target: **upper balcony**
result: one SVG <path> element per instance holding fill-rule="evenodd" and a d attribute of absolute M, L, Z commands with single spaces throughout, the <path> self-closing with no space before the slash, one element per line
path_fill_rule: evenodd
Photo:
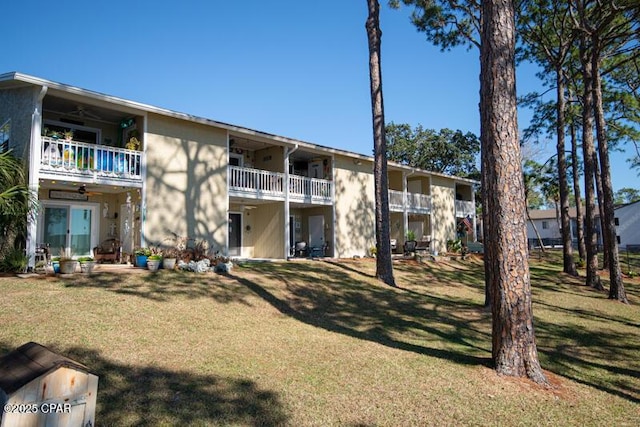
<path fill-rule="evenodd" d="M 108 184 L 142 186 L 142 163 L 143 153 L 139 151 L 75 141 L 51 138 L 42 136 L 41 151 L 40 173 L 42 177 L 53 179 L 65 179 L 90 180 L 94 182 Z"/>
<path fill-rule="evenodd" d="M 403 212 L 405 205 L 408 213 L 416 213 L 427 214 L 431 212 L 431 196 L 423 194 L 407 192 L 406 195 L 406 200 L 403 191 L 389 190 L 389 205 L 390 211 L 399 212 Z"/>
<path fill-rule="evenodd" d="M 285 200 L 285 173 L 276 172 L 237 166 L 228 166 L 228 172 L 229 196 L 271 200 Z M 289 175 L 288 197 L 291 202 L 329 205 L 333 203 L 332 181 L 316 178 L 311 178 L 295 175 Z"/>

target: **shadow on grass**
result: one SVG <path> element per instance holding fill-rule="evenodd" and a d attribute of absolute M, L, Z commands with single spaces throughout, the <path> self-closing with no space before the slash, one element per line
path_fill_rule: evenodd
<path fill-rule="evenodd" d="M 198 424 L 268 426 L 286 424 L 288 418 L 277 393 L 267 390 L 259 389 L 254 382 L 245 379 L 221 377 L 213 375 L 198 375 L 185 371 L 175 371 L 153 367 L 134 367 L 120 364 L 102 357 L 96 350 L 79 347 L 52 349 L 85 365 L 99 377 L 98 394 L 96 413 L 96 424 L 103 426 L 124 426 L 189 425 Z M 14 350 L 5 343 L 0 343 L 0 356 Z"/>
<path fill-rule="evenodd" d="M 155 273 L 145 272 L 128 273 L 124 272 L 106 272 L 89 275 L 75 275 L 60 278 L 66 287 L 75 288 L 96 288 L 120 294 L 138 297 L 160 302 L 165 302 L 177 297 L 183 297 L 192 299 L 203 298 L 210 298 L 220 303 L 237 302 L 250 305 L 245 298 L 251 294 L 245 287 L 239 286 L 222 275 L 207 273 L 198 273 L 161 270 Z"/>
<path fill-rule="evenodd" d="M 581 324 L 566 324 L 554 323 L 537 320 L 535 324 L 539 343 L 538 350 L 546 368 L 569 379 L 598 389 L 636 403 L 640 403 L 640 367 L 636 358 L 640 352 L 640 344 L 631 344 L 629 333 L 621 331 L 615 331 L 606 327 L 606 321 L 602 322 L 603 328 L 597 331 L 586 329 Z M 579 315 L 575 317 L 584 317 Z"/>
<path fill-rule="evenodd" d="M 241 274 L 231 273 L 231 277 L 284 314 L 305 323 L 348 336 L 378 343 L 386 346 L 439 358 L 466 365 L 490 365 L 490 350 L 484 344 L 491 343 L 486 328 L 489 317 L 473 300 L 452 297 L 447 298 L 406 291 L 379 284 L 368 274 L 348 265 L 337 265 L 333 263 L 320 263 L 249 264 Z M 353 277 L 350 272 L 372 279 L 369 283 Z M 270 279 L 262 282 L 261 277 Z"/>
<path fill-rule="evenodd" d="M 282 313 L 298 320 L 330 331 L 400 349 L 439 358 L 466 365 L 491 365 L 490 354 L 490 314 L 482 309 L 484 274 L 482 268 L 448 265 L 444 269 L 408 263 L 393 267 L 403 279 L 396 281 L 405 288 L 392 288 L 379 283 L 368 273 L 373 267 L 367 263 L 342 265 L 333 262 L 297 264 L 249 264 L 245 273 L 231 276 Z M 554 304 L 553 292 L 572 289 L 574 282 L 558 286 L 539 286 L 539 297 L 533 302 L 555 312 L 555 321 L 536 319 L 535 324 L 541 356 L 545 368 L 569 379 L 634 402 L 640 402 L 638 357 L 640 346 L 632 344 L 632 338 L 626 330 L 637 327 L 636 323 L 614 315 L 608 316 L 593 310 L 574 310 Z M 599 321 L 604 325 L 596 330 L 582 326 L 580 319 Z M 584 287 L 576 291 L 584 297 L 593 297 L 592 289 Z M 536 286 L 546 278 L 533 277 Z M 608 300 L 601 298 L 601 304 L 611 304 Z"/>

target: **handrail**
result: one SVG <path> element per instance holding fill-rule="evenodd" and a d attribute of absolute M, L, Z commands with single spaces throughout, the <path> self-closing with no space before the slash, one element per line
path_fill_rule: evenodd
<path fill-rule="evenodd" d="M 405 205 L 410 211 L 417 212 L 431 211 L 431 196 L 423 194 L 406 192 L 406 200 L 403 192 L 396 190 L 389 190 L 389 207 L 396 210 L 403 209 Z"/>
<path fill-rule="evenodd" d="M 228 170 L 229 180 L 228 180 L 230 189 L 239 191 L 252 192 L 270 195 L 283 195 L 283 188 L 284 174 L 282 173 L 243 167 L 233 166 L 229 166 Z"/>
<path fill-rule="evenodd" d="M 284 189 L 285 174 L 279 172 L 275 172 L 251 168 L 236 166 L 228 166 L 228 181 L 230 190 L 249 194 L 264 195 L 274 197 L 284 197 Z M 331 202 L 332 194 L 332 182 L 328 180 L 313 178 L 309 178 L 296 175 L 290 175 L 288 189 L 290 197 L 296 200 L 310 200 Z"/>
<path fill-rule="evenodd" d="M 331 190 L 332 182 L 328 180 L 315 178 L 311 178 L 295 175 L 289 175 L 289 189 L 291 197 L 299 197 L 315 199 L 330 200 L 332 192 Z"/>

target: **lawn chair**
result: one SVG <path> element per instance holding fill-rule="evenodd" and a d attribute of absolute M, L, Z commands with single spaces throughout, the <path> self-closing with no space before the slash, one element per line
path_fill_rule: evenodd
<path fill-rule="evenodd" d="M 94 258 L 96 262 L 100 263 L 104 261 L 109 261 L 113 263 L 121 263 L 121 257 L 122 249 L 120 241 L 112 238 L 104 241 L 98 246 L 94 248 Z"/>

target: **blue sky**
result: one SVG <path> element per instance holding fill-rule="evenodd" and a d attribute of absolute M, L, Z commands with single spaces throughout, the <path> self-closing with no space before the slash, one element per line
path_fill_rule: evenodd
<path fill-rule="evenodd" d="M 364 24 L 367 13 L 365 0 L 327 0 L 322 2 L 298 0 L 253 0 L 113 1 L 103 2 L 68 0 L 55 1 L 8 2 L 3 8 L 3 39 L 0 72 L 16 71 L 132 100 L 327 146 L 341 148 L 364 154 L 372 154 L 372 139 L 368 68 L 368 48 Z M 479 133 L 479 63 L 477 51 L 461 48 L 445 53 L 427 43 L 409 22 L 409 9 L 393 11 L 381 0 L 383 87 L 386 120 L 437 129 L 448 128 Z M 625 161 L 628 155 L 612 153 L 614 189 L 640 186 L 636 174 Z M 520 94 L 539 88 L 531 66 L 518 70 L 518 90 Z M 551 143 L 536 156 L 543 161 L 552 154 L 555 146 Z M 527 125 L 529 112 L 521 111 L 519 119 L 521 129 Z"/>

